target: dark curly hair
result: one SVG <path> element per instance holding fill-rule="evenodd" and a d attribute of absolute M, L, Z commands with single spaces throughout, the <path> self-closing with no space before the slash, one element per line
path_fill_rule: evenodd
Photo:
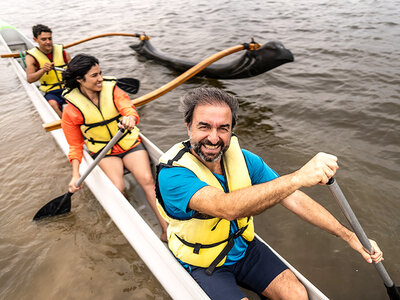
<path fill-rule="evenodd" d="M 84 54 L 78 54 L 68 63 L 66 71 L 63 74 L 63 79 L 65 83 L 66 88 L 73 89 L 79 87 L 79 84 L 76 79 L 80 79 L 84 78 L 84 75 L 87 74 L 92 67 L 99 64 L 99 60 L 93 56 Z"/>
<path fill-rule="evenodd" d="M 40 24 L 39 24 L 32 26 L 32 32 L 34 37 L 36 38 L 43 32 L 47 32 L 52 33 L 52 31 L 48 26 Z"/>

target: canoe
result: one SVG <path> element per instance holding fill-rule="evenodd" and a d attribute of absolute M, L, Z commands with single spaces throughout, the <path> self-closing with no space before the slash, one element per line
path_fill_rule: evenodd
<path fill-rule="evenodd" d="M 173 299 L 209 299 L 204 292 L 186 271 L 177 261 L 168 249 L 165 244 L 160 241 L 155 229 L 150 227 L 142 217 L 112 183 L 100 168 L 96 167 L 86 179 L 85 183 L 116 225 L 150 270 Z M 35 83 L 29 84 L 26 79 L 23 57 L 18 58 L 10 58 L 10 62 L 28 95 L 45 124 L 60 119 L 45 99 Z M 33 43 L 15 28 L 8 25 L 4 25 L 0 23 L 0 41 L 6 48 L 8 53 L 21 52 L 34 47 Z M 268 245 L 278 256 L 296 275 L 305 286 L 311 299 L 329 299 L 282 257 Z M 162 151 L 141 133 L 142 140 L 148 151 L 154 170 Z M 68 155 L 69 147 L 61 130 L 55 130 L 50 133 L 56 141 L 64 154 Z M 128 181 L 138 186 L 133 189 L 135 199 L 139 199 L 146 203 L 143 192 L 131 176 Z M 80 169 L 81 175 L 93 161 L 89 154 L 85 152 Z M 39 208 L 45 203 L 37 203 Z M 265 242 L 259 237 L 261 241 Z"/>
<path fill-rule="evenodd" d="M 282 43 L 278 41 L 271 41 L 254 50 L 247 50 L 237 58 L 225 63 L 216 63 L 209 66 L 196 75 L 216 79 L 234 79 L 247 78 L 261 74 L 286 63 L 293 62 L 294 58 L 290 50 L 286 49 Z M 140 43 L 129 46 L 138 54 L 148 59 L 153 60 L 170 68 L 175 71 L 184 72 L 197 64 L 196 62 L 172 57 L 156 49 L 148 39 L 141 39 Z"/>

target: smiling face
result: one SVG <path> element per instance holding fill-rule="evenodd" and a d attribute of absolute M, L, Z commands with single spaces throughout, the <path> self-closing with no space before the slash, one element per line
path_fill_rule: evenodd
<path fill-rule="evenodd" d="M 38 43 L 39 49 L 46 54 L 51 53 L 53 49 L 52 33 L 48 32 L 42 32 L 35 38 L 34 36 L 33 40 Z"/>
<path fill-rule="evenodd" d="M 103 79 L 101 70 L 98 64 L 92 66 L 90 70 L 85 74 L 83 79 L 77 79 L 78 83 L 79 81 L 80 87 L 82 92 L 100 92 L 102 89 L 102 85 Z"/>
<path fill-rule="evenodd" d="M 215 105 L 206 104 L 196 106 L 193 112 L 193 117 L 191 125 L 187 124 L 188 133 L 190 137 L 191 148 L 196 156 L 205 162 L 212 163 L 219 162 L 222 155 L 229 147 L 232 129 L 232 114 L 228 105 L 224 104 L 213 104 Z"/>

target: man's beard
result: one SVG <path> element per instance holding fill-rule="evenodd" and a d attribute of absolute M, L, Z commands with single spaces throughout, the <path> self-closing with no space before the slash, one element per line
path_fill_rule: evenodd
<path fill-rule="evenodd" d="M 229 146 L 225 146 L 224 142 L 220 139 L 219 140 L 216 144 L 212 144 L 207 138 L 205 138 L 201 140 L 197 143 L 192 140 L 192 138 L 190 138 L 190 143 L 193 150 L 201 159 L 207 162 L 214 162 L 219 160 L 226 151 L 227 150 Z M 202 148 L 203 145 L 207 145 L 220 147 L 221 150 L 216 154 L 214 155 L 209 155 L 205 153 L 203 153 Z"/>

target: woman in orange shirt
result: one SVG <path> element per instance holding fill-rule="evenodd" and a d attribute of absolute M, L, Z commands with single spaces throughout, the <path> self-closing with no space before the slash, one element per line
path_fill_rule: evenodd
<path fill-rule="evenodd" d="M 63 95 L 66 99 L 68 104 L 64 109 L 62 117 L 62 128 L 70 148 L 68 157 L 72 165 L 72 178 L 69 184 L 69 191 L 73 193 L 82 187 L 76 187 L 76 182 L 80 179 L 79 168 L 83 153 L 83 146 L 85 142 L 90 154 L 94 159 L 121 127 L 127 130 L 122 137 L 99 163 L 100 167 L 122 193 L 124 189 L 124 167 L 132 173 L 145 192 L 147 200 L 155 213 L 162 228 L 161 240 L 166 241 L 166 234 L 167 224 L 157 211 L 154 183 L 148 155 L 140 139 L 136 125 L 139 121 L 139 116 L 127 94 L 117 87 L 115 78 L 103 78 L 98 59 L 92 56 L 79 54 L 71 60 L 64 74 L 66 89 Z"/>

